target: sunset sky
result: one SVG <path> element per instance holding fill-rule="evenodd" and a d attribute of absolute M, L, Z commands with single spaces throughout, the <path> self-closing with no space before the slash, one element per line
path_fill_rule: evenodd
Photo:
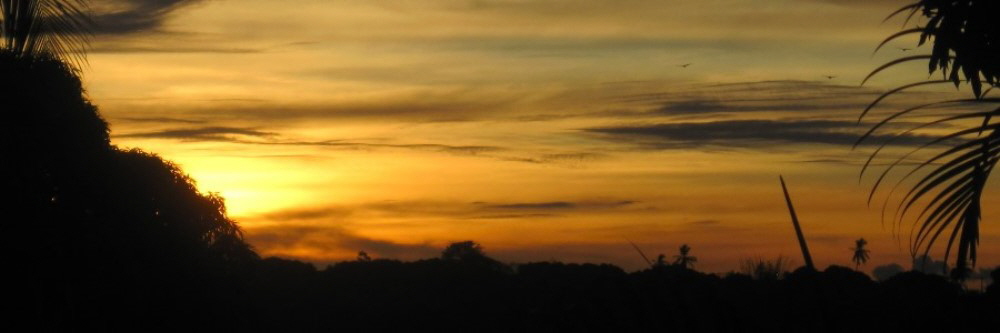
<path fill-rule="evenodd" d="M 872 69 L 897 57 L 927 52 L 912 39 L 900 39 L 873 55 L 877 43 L 902 27 L 902 20 L 879 23 L 905 0 L 95 0 L 97 29 L 83 74 L 89 96 L 111 124 L 114 144 L 155 152 L 183 167 L 205 192 L 219 192 L 259 253 L 324 263 L 353 259 L 360 249 L 377 258 L 413 259 L 434 257 L 451 241 L 475 240 L 500 261 L 608 262 L 633 270 L 645 265 L 629 244 L 631 240 L 650 255 L 675 255 L 680 244 L 689 243 L 700 271 L 722 272 L 736 269 L 740 258 L 785 256 L 802 263 L 777 176 L 784 174 L 818 266 L 848 265 L 855 238 L 869 239 L 873 267 L 894 261 L 909 266 L 909 218 L 899 231 L 880 223 L 881 191 L 869 209 L 865 202 L 878 171 L 858 180 L 860 168 L 875 145 L 850 146 L 882 114 L 931 100 L 955 97 L 954 89 L 916 91 L 892 97 L 858 126 L 857 115 L 882 92 L 900 84 L 928 78 L 925 63 L 894 67 L 861 88 L 860 82 Z M 995 194 L 989 193 L 985 205 L 980 265 L 1000 265 L 1000 215 Z M 916 134 L 898 140 L 889 153 L 915 148 L 923 136 Z M 880 142 L 901 125 L 875 137 Z"/>

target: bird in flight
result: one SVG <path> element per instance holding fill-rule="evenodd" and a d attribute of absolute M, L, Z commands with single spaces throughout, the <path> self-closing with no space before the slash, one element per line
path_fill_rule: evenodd
<path fill-rule="evenodd" d="M 678 67 L 686 68 L 692 64 L 690 63 L 685 63 L 687 64 L 678 65 Z"/>
<path fill-rule="evenodd" d="M 897 48 L 904 52 L 911 50 L 910 48 Z"/>
<path fill-rule="evenodd" d="M 828 75 L 823 76 L 827 78 L 827 79 L 831 80 L 837 77 L 838 76 Z"/>

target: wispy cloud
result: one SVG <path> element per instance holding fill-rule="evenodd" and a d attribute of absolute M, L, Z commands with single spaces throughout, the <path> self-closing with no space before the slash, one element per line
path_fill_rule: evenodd
<path fill-rule="evenodd" d="M 374 100 L 330 102 L 319 102 L 307 104 L 280 104 L 264 102 L 223 103 L 222 105 L 199 105 L 183 110 L 177 110 L 176 114 L 186 114 L 198 118 L 209 116 L 218 121 L 250 121 L 271 123 L 278 122 L 353 120 L 390 120 L 396 122 L 452 122 L 477 120 L 509 109 L 520 97 L 505 94 L 475 93 L 460 91 L 440 91 L 436 90 L 414 93 L 402 96 L 387 96 Z"/>
<path fill-rule="evenodd" d="M 286 210 L 265 214 L 262 218 L 267 220 L 282 221 L 295 221 L 306 220 L 329 219 L 338 219 L 348 217 L 353 213 L 354 209 L 343 207 L 332 207 L 304 208 Z"/>
<path fill-rule="evenodd" d="M 718 220 L 698 220 L 696 221 L 689 222 L 686 224 L 693 226 L 698 226 L 707 227 L 719 225 L 722 222 Z"/>
<path fill-rule="evenodd" d="M 745 113 L 770 114 L 789 113 L 801 118 L 840 116 L 847 114 L 857 114 L 882 92 L 876 89 L 818 81 L 786 80 L 772 80 L 713 84 L 700 84 L 677 88 L 667 92 L 656 92 L 626 95 L 619 98 L 622 103 L 649 107 L 645 113 L 633 113 L 633 115 L 720 116 Z M 914 97 L 921 98 L 925 96 L 902 92 L 912 102 Z M 894 107 L 893 100 L 886 100 L 882 107 Z"/>
<path fill-rule="evenodd" d="M 158 124 L 165 123 L 172 123 L 195 124 L 203 123 L 206 121 L 186 119 L 166 117 L 121 117 L 114 120 L 129 122 L 138 123 L 154 123 Z"/>
<path fill-rule="evenodd" d="M 203 0 L 100 0 L 93 3 L 94 12 L 92 18 L 95 23 L 94 28 L 97 34 L 127 34 L 141 32 L 148 32 L 160 29 L 170 14 L 179 9 L 187 6 L 203 2 Z"/>
<path fill-rule="evenodd" d="M 385 217 L 444 217 L 464 220 L 477 219 L 491 219 L 537 217 L 545 217 L 605 211 L 648 209 L 635 200 L 608 200 L 594 199 L 590 200 L 527 202 L 494 202 L 476 201 L 472 202 L 450 201 L 388 201 L 367 203 L 348 206 L 338 205 L 322 207 L 305 207 L 269 213 L 255 218 L 275 222 L 291 222 L 343 220 L 357 216 L 366 216 L 374 214 Z"/>
<path fill-rule="evenodd" d="M 710 114 L 767 111 L 778 112 L 795 112 L 823 110 L 824 111 L 849 109 L 860 110 L 866 106 L 865 102 L 845 103 L 807 103 L 797 102 L 793 100 L 775 101 L 768 103 L 756 103 L 752 104 L 746 103 L 739 104 L 731 102 L 724 102 L 719 100 L 701 99 L 691 99 L 667 104 L 656 111 L 671 115 L 694 114 Z"/>
<path fill-rule="evenodd" d="M 379 139 L 359 140 L 338 139 L 328 140 L 301 140 L 285 138 L 277 132 L 267 131 L 254 127 L 204 126 L 206 127 L 174 128 L 137 132 L 114 135 L 115 138 L 128 139 L 153 139 L 176 140 L 187 142 L 222 142 L 247 145 L 316 147 L 340 150 L 374 151 L 379 150 L 404 150 L 442 153 L 459 156 L 486 158 L 510 162 L 556 165 L 568 167 L 577 167 L 586 163 L 606 158 L 610 155 L 596 152 L 573 151 L 542 153 L 533 153 L 507 147 L 488 145 L 470 145 L 435 143 L 393 143 L 394 140 Z M 182 122 L 201 123 L 203 121 L 187 121 L 171 118 L 133 118 L 129 121 L 166 124 Z"/>
<path fill-rule="evenodd" d="M 578 209 L 602 209 L 615 208 L 635 204 L 635 201 L 601 201 L 579 202 L 556 201 L 552 202 L 525 202 L 517 203 L 495 204 L 479 203 L 484 208 L 488 209 L 511 210 L 569 210 Z"/>
<path fill-rule="evenodd" d="M 634 144 L 652 148 L 695 148 L 710 145 L 763 148 L 776 143 L 846 145 L 853 145 L 871 124 L 848 121 L 822 120 L 725 120 L 723 121 L 667 123 L 647 125 L 598 127 L 583 130 L 609 140 Z M 918 145 L 928 142 L 933 137 L 916 134 L 898 135 L 874 134 L 864 144 L 880 144 L 890 139 L 894 145 Z"/>
<path fill-rule="evenodd" d="M 244 141 L 239 137 L 252 137 L 261 138 L 272 137 L 276 135 L 275 133 L 261 131 L 255 129 L 228 127 L 200 127 L 198 128 L 192 128 L 174 129 L 117 135 L 115 137 L 126 138 L 144 138 L 173 139 L 189 141 L 224 141 L 231 142 Z"/>
<path fill-rule="evenodd" d="M 850 6 L 875 6 L 896 8 L 904 6 L 912 3 L 912 1 L 902 0 L 813 0 L 811 1 L 827 2 L 841 5 Z"/>
<path fill-rule="evenodd" d="M 325 260 L 342 259 L 363 250 L 373 256 L 398 259 L 411 260 L 436 256 L 441 250 L 428 244 L 409 244 L 361 236 L 338 227 L 275 226 L 269 227 L 246 228 L 246 239 L 263 255 L 274 256 L 296 257 L 308 260 Z"/>
<path fill-rule="evenodd" d="M 532 122 L 618 118 L 682 117 L 710 119 L 716 117 L 748 116 L 773 118 L 779 114 L 801 118 L 831 119 L 856 116 L 882 91 L 874 89 L 814 81 L 783 80 L 715 84 L 667 85 L 663 87 L 654 82 L 608 87 L 540 88 L 528 85 L 522 88 L 495 88 L 459 89 L 452 87 L 426 87 L 412 91 L 396 92 L 365 99 L 320 100 L 298 103 L 281 103 L 244 96 L 212 99 L 210 104 L 202 100 L 188 100 L 181 104 L 164 108 L 156 99 L 112 100 L 120 109 L 154 108 L 165 117 L 204 120 L 225 123 L 261 124 L 348 121 L 356 122 L 389 121 L 396 123 L 451 123 L 484 121 L 488 120 Z M 427 74 L 424 70 L 391 67 L 368 70 L 359 69 L 346 79 L 358 77 L 378 78 L 385 74 L 409 77 L 441 77 L 435 73 Z M 921 92 L 917 93 L 903 92 L 882 102 L 876 111 L 899 109 L 897 102 L 906 100 L 907 105 L 941 97 L 936 93 Z M 634 93 L 635 89 L 649 92 Z"/>
<path fill-rule="evenodd" d="M 134 43 L 123 43 L 121 44 L 99 44 L 87 51 L 90 53 L 209 53 L 232 54 L 238 54 L 259 53 L 264 51 L 263 49 L 242 47 L 210 46 L 186 45 L 146 45 Z"/>
<path fill-rule="evenodd" d="M 874 96 L 878 95 L 878 90 L 854 85 L 845 85 L 831 82 L 799 80 L 764 80 L 762 81 L 748 81 L 721 83 L 703 83 L 680 87 L 666 92 L 651 92 L 623 95 L 621 100 L 631 102 L 667 102 L 692 99 L 702 99 L 712 97 L 718 100 L 728 102 L 767 102 L 790 101 L 816 101 L 857 97 Z"/>
<path fill-rule="evenodd" d="M 262 131 L 256 128 L 230 127 L 212 127 L 180 128 L 114 135 L 121 138 L 170 139 L 189 141 L 216 141 L 247 144 L 274 145 L 321 146 L 346 149 L 366 149 L 389 148 L 407 149 L 446 152 L 458 154 L 475 154 L 484 152 L 504 150 L 500 147 L 469 145 L 451 145 L 431 143 L 417 143 L 401 144 L 366 142 L 339 140 L 307 141 L 289 140 L 281 138 L 278 133 Z"/>

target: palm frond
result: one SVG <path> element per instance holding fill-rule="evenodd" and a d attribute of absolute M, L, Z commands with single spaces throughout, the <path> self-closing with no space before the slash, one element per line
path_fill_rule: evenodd
<path fill-rule="evenodd" d="M 912 112 L 931 107 L 934 107 L 948 104 L 965 103 L 980 103 L 985 102 L 1000 103 L 1000 98 L 990 98 L 988 99 L 957 99 L 923 104 L 905 109 L 895 113 L 885 118 L 874 125 L 852 145 L 852 149 L 856 148 L 868 138 L 877 130 L 895 119 L 903 116 Z"/>
<path fill-rule="evenodd" d="M 71 64 L 80 65 L 85 62 L 85 50 L 89 42 L 91 21 L 88 12 L 88 0 L 0 0 L 0 49 L 21 57 L 51 57 L 61 59 Z"/>
<path fill-rule="evenodd" d="M 945 249 L 946 257 L 950 255 L 953 248 L 958 247 L 958 267 L 964 269 L 970 261 L 975 265 L 975 248 L 978 243 L 978 225 L 981 218 L 980 200 L 988 177 L 1000 156 L 1000 123 L 990 123 L 991 119 L 1000 112 L 1000 108 L 989 111 L 963 113 L 923 123 L 898 135 L 903 136 L 913 131 L 933 125 L 968 119 L 984 119 L 983 123 L 941 135 L 901 156 L 883 170 L 869 194 L 870 203 L 876 192 L 891 171 L 913 155 L 937 145 L 949 147 L 933 155 L 914 167 L 899 180 L 890 195 L 907 179 L 930 166 L 936 166 L 927 172 L 904 194 L 892 218 L 899 223 L 906 219 L 910 210 L 923 200 L 927 199 L 916 219 L 910 234 L 910 251 L 912 255 L 927 254 L 948 229 L 952 231 L 947 235 L 948 243 Z M 906 113 L 913 112 L 927 105 L 896 112 L 874 126 L 880 126 Z M 862 170 L 866 170 L 887 143 L 883 143 L 869 158 Z M 941 104 L 967 101 L 959 100 L 941 102 Z M 995 103 L 996 101 L 977 100 L 982 103 Z M 988 131 L 988 135 L 981 135 Z"/>
<path fill-rule="evenodd" d="M 947 80 L 928 80 L 930 81 L 925 81 L 908 84 L 892 89 L 882 94 L 878 97 L 871 103 L 867 106 L 858 119 L 859 124 L 867 114 L 876 106 L 882 101 L 888 97 L 907 89 L 927 85 L 946 83 L 951 82 Z M 873 72 L 870 76 L 875 74 L 877 72 Z"/>
<path fill-rule="evenodd" d="M 915 3 L 913 4 L 907 5 L 898 9 L 883 19 L 883 23 L 891 19 L 897 15 L 904 12 L 908 10 L 911 12 L 911 15 L 919 9 L 919 3 Z"/>
<path fill-rule="evenodd" d="M 891 41 L 896 39 L 907 35 L 921 33 L 925 32 L 925 29 L 922 27 L 913 28 L 904 30 L 891 35 L 885 39 L 877 46 L 873 52 L 873 54 L 878 52 L 881 48 Z"/>
<path fill-rule="evenodd" d="M 921 145 L 898 158 L 894 161 L 881 173 L 869 194 L 868 202 L 870 203 L 882 182 L 890 172 L 913 155 L 926 149 L 932 146 L 948 142 L 974 132 L 969 129 L 938 137 Z M 863 177 L 864 173 L 878 154 L 888 145 L 898 138 L 906 137 L 911 133 L 926 128 L 956 120 L 980 117 L 993 112 L 986 113 L 961 114 L 954 116 L 942 118 L 934 121 L 923 123 L 895 135 L 881 145 L 876 151 L 871 154 L 866 162 L 863 166 L 861 176 Z M 920 169 L 929 164 L 953 152 L 955 151 L 950 150 L 940 155 L 926 161 L 901 179 L 903 181 Z M 954 149 L 961 149 L 962 145 Z M 982 126 L 980 129 L 987 128 Z"/>
<path fill-rule="evenodd" d="M 1000 12 L 1000 1 L 949 1 L 921 0 L 917 3 L 928 20 L 921 38 L 922 42 L 933 39 L 932 58 L 928 65 L 931 72 L 939 70 L 943 73 L 948 73 L 948 79 L 958 85 L 964 82 L 970 86 L 975 96 L 981 97 L 983 86 L 996 86 L 1000 81 L 1000 67 L 996 60 L 1000 54 L 1000 29 L 995 21 L 996 12 Z"/>
<path fill-rule="evenodd" d="M 1000 28 L 995 22 L 995 13 L 1000 11 L 1000 1 L 957 1 L 918 0 L 891 13 L 885 20 L 910 11 L 903 30 L 887 37 L 876 47 L 876 51 L 888 43 L 904 36 L 919 34 L 917 46 L 933 41 L 930 54 L 899 58 L 876 68 L 862 81 L 862 85 L 877 74 L 893 66 L 912 61 L 927 60 L 929 73 L 941 72 L 942 79 L 912 83 L 888 91 L 879 96 L 862 111 L 858 119 L 859 123 L 871 110 L 885 99 L 906 89 L 945 82 L 961 87 L 964 82 L 972 89 L 973 98 L 933 102 L 907 108 L 890 114 L 876 123 L 854 144 L 855 148 L 887 125 L 906 116 L 917 115 L 923 110 L 954 105 L 992 103 L 991 111 L 975 111 L 959 110 L 957 114 L 926 121 L 886 140 L 870 155 L 861 170 L 862 178 L 878 155 L 897 139 L 939 124 L 963 124 L 950 133 L 935 135 L 934 139 L 907 152 L 888 165 L 876 179 L 868 198 L 869 204 L 890 172 L 920 153 L 932 149 L 936 151 L 901 177 L 889 192 L 882 209 L 883 224 L 891 196 L 911 178 L 919 174 L 897 205 L 893 217 L 894 232 L 917 206 L 923 206 L 912 223 L 909 249 L 912 255 L 927 255 L 939 240 L 947 239 L 944 249 L 946 262 L 953 251 L 957 251 L 955 277 L 960 279 L 976 261 L 981 217 L 981 200 L 987 179 L 1000 158 L 1000 123 L 993 122 L 1000 110 L 994 106 L 1000 99 L 985 96 L 1000 83 L 1000 65 L 996 60 L 1000 54 Z M 911 18 L 919 12 L 927 19 L 921 26 L 905 29 Z M 976 125 L 970 125 L 966 122 L 981 119 Z"/>
<path fill-rule="evenodd" d="M 899 58 L 891 61 L 880 66 L 868 74 L 862 81 L 861 85 L 863 86 L 866 82 L 877 74 L 884 70 L 896 65 L 907 62 L 911 61 L 928 59 L 932 59 L 934 57 L 928 53 L 924 55 L 917 55 Z"/>

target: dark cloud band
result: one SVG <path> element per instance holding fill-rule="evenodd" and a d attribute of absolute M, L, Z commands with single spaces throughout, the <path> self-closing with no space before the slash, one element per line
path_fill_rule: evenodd
<path fill-rule="evenodd" d="M 758 147 L 776 143 L 820 144 L 839 145 L 853 145 L 865 130 L 870 128 L 871 124 L 860 124 L 850 121 L 818 120 L 728 120 L 724 121 L 671 123 L 647 125 L 605 127 L 585 129 L 586 132 L 601 134 L 608 140 L 645 145 L 660 148 L 692 148 L 709 145 L 717 145 L 747 147 Z M 865 144 L 880 144 L 891 139 L 894 145 L 922 145 L 932 139 L 928 136 L 912 134 L 896 136 L 877 134 L 869 137 Z"/>
<path fill-rule="evenodd" d="M 203 0 L 101 0 L 95 2 L 93 18 L 94 22 L 94 32 L 98 34 L 125 34 L 156 30 L 162 26 L 169 14 L 180 8 L 197 3 L 203 2 Z"/>

